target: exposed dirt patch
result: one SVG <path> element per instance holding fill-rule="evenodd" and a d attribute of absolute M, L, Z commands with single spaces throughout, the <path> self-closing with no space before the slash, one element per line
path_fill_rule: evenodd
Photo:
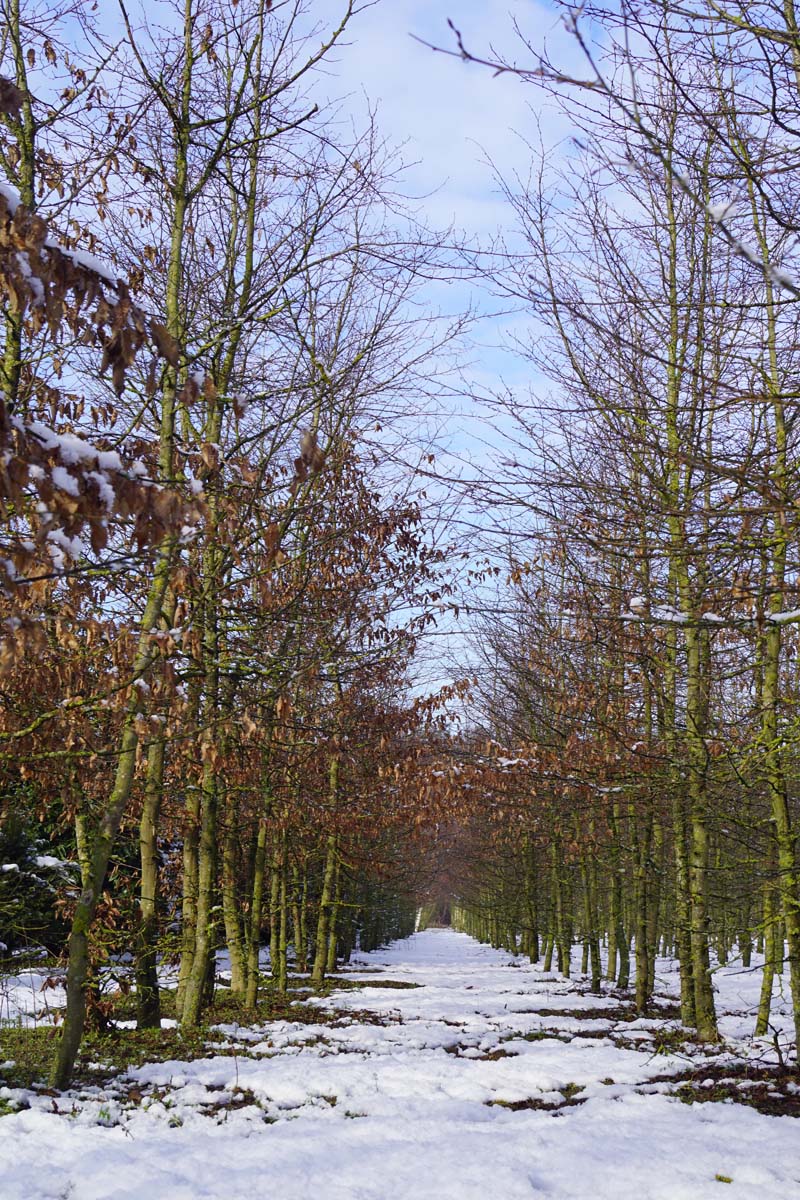
<path fill-rule="evenodd" d="M 390 980 L 388 981 L 371 981 L 368 986 L 373 987 L 382 987 L 392 989 L 399 989 L 403 990 L 418 989 L 424 986 L 421 984 L 409 981 L 398 981 Z"/>
<path fill-rule="evenodd" d="M 560 1041 L 567 1045 L 572 1039 L 572 1033 L 567 1034 L 562 1030 L 558 1030 L 554 1028 L 545 1028 L 522 1034 L 512 1034 L 502 1040 L 521 1040 L 531 1042 L 550 1040 Z"/>
<path fill-rule="evenodd" d="M 560 1101 L 546 1100 L 540 1097 L 532 1097 L 518 1101 L 492 1100 L 486 1102 L 487 1106 L 496 1107 L 503 1107 L 515 1112 L 522 1111 L 545 1111 L 557 1113 L 566 1108 L 579 1106 L 585 1102 L 586 1097 L 582 1097 L 578 1094 L 585 1089 L 580 1085 L 568 1084 L 560 1090 L 564 1098 Z"/>
<path fill-rule="evenodd" d="M 572 1008 L 566 1008 L 558 1009 L 550 1007 L 542 1008 L 520 1009 L 515 1010 L 515 1014 L 524 1015 L 537 1015 L 547 1018 L 572 1018 L 579 1021 L 602 1020 L 612 1023 L 621 1022 L 631 1022 L 639 1018 L 642 1014 L 637 1013 L 632 1005 L 628 1007 L 620 1005 L 603 1008 L 588 1009 Z"/>
<path fill-rule="evenodd" d="M 213 1026 L 234 1021 L 242 1026 L 263 1027 L 263 1040 L 269 1043 L 269 1022 L 276 1021 L 340 1028 L 356 1024 L 383 1026 L 402 1024 L 401 1013 L 357 1009 L 347 1010 L 294 1000 L 290 991 L 284 997 L 270 992 L 256 1010 L 247 1008 L 223 991 L 205 1012 L 203 1025 L 187 1030 L 176 1027 L 147 1030 L 119 1028 L 112 1021 L 130 1019 L 127 1002 L 115 1011 L 109 1029 L 90 1032 L 84 1037 L 76 1064 L 73 1086 L 79 1088 L 89 1085 L 107 1087 L 128 1069 L 147 1063 L 171 1060 L 190 1061 L 206 1057 L 229 1056 L 270 1057 L 270 1052 L 255 1054 L 244 1044 L 229 1040 Z M 55 1095 L 44 1084 L 53 1056 L 58 1029 L 6 1027 L 0 1031 L 0 1060 L 10 1060 L 0 1076 L 0 1083 L 13 1087 L 31 1087 L 40 1094 Z M 167 1011 L 174 1010 L 173 996 L 165 992 Z"/>
<path fill-rule="evenodd" d="M 518 1057 L 516 1053 L 501 1047 L 488 1051 L 477 1054 L 473 1052 L 475 1048 L 465 1044 L 461 1043 L 451 1046 L 445 1047 L 445 1052 L 456 1057 L 468 1059 L 474 1061 L 497 1061 L 506 1058 Z"/>
<path fill-rule="evenodd" d="M 780 1068 L 759 1067 L 743 1063 L 710 1064 L 706 1063 L 678 1075 L 662 1076 L 649 1082 L 670 1084 L 667 1092 L 687 1104 L 717 1102 L 733 1102 L 751 1107 L 767 1115 L 800 1117 L 800 1073 Z"/>
<path fill-rule="evenodd" d="M 374 988 L 394 990 L 409 990 L 421 988 L 423 985 L 414 982 L 379 979 L 362 980 L 338 979 L 331 977 L 331 981 L 336 989 L 349 990 L 354 990 L 368 988 Z"/>

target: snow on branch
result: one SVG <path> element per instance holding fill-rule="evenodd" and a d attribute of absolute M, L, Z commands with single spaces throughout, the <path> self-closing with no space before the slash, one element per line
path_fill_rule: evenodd
<path fill-rule="evenodd" d="M 63 576 L 89 548 L 98 556 L 107 546 L 112 521 L 123 522 L 137 552 L 196 522 L 202 511 L 202 499 L 156 483 L 141 462 L 125 463 L 118 452 L 99 448 L 69 432 L 59 432 L 40 421 L 12 414 L 7 395 L 0 399 L 0 515 L 5 529 L 0 555 L 0 588 L 5 616 L 0 651 L 0 673 L 20 657 L 36 650 L 36 638 L 44 636 L 40 624 L 27 618 L 23 598 L 32 581 Z M 67 328 L 83 345 L 99 349 L 101 374 L 109 371 L 117 395 L 124 390 L 126 373 L 143 347 L 150 344 L 158 357 L 177 367 L 180 347 L 165 328 L 132 302 L 126 285 L 93 256 L 57 246 L 41 217 L 27 210 L 11 188 L 0 186 L 0 289 L 7 300 L 7 311 L 34 334 L 42 332 L 56 342 Z"/>

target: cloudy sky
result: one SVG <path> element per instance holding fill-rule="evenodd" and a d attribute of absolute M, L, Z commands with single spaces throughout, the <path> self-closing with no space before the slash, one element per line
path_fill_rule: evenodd
<path fill-rule="evenodd" d="M 489 70 L 435 53 L 416 39 L 446 48 L 455 48 L 455 39 L 446 22 L 451 18 L 472 50 L 486 53 L 492 47 L 524 62 L 528 57 L 513 29 L 515 19 L 537 45 L 546 40 L 555 50 L 568 48 L 569 39 L 550 5 L 526 0 L 377 0 L 354 20 L 344 48 L 340 49 L 329 79 L 331 94 L 349 95 L 348 103 L 357 111 L 368 101 L 377 105 L 379 127 L 392 142 L 405 145 L 406 158 L 416 164 L 409 171 L 409 184 L 421 192 L 433 192 L 425 206 L 433 223 L 447 226 L 451 221 L 469 231 L 492 232 L 505 218 L 485 162 L 487 154 L 504 173 L 525 168 L 526 153 L 521 138 L 533 132 L 534 113 L 544 117 L 545 128 L 555 134 L 554 116 L 542 108 L 542 95 L 512 76 L 495 77 Z M 342 0 L 314 0 L 313 13 L 321 19 L 332 18 L 342 10 Z"/>
<path fill-rule="evenodd" d="M 546 44 L 561 61 L 577 58 L 574 47 L 552 6 L 532 0 L 379 0 L 356 18 L 323 83 L 329 99 L 343 98 L 343 111 L 359 121 L 373 105 L 381 135 L 404 150 L 407 194 L 420 197 L 419 206 L 429 225 L 446 229 L 449 225 L 486 244 L 498 233 L 509 236 L 512 218 L 487 160 L 506 178 L 527 175 L 531 158 L 528 140 L 554 147 L 570 135 L 569 123 L 548 106 L 542 92 L 510 75 L 496 76 L 489 70 L 433 51 L 422 42 L 455 49 L 456 41 L 446 22 L 451 18 L 474 53 L 489 54 L 492 48 L 520 63 L 529 63 L 529 56 L 514 30 L 515 19 L 534 45 Z M 451 310 L 473 303 L 486 314 L 474 330 L 460 395 L 446 398 L 451 412 L 443 434 L 450 453 L 439 456 L 439 469 L 469 477 L 501 447 L 504 422 L 473 401 L 468 395 L 510 388 L 521 393 L 548 384 L 536 380 L 526 360 L 507 348 L 512 334 L 530 331 L 530 319 L 522 312 L 498 314 L 499 301 L 480 289 L 450 284 L 443 298 Z M 428 648 L 431 668 L 426 684 L 449 677 L 448 650 L 463 658 L 463 624 L 445 620 Z M 342 0 L 313 0 L 313 16 L 329 24 L 342 10 Z M 461 509 L 465 543 L 476 549 L 475 527 L 482 519 L 468 505 Z M 431 307 L 442 305 L 443 288 L 431 289 Z"/>
<path fill-rule="evenodd" d="M 511 213 L 501 196 L 489 162 L 507 179 L 528 174 L 531 155 L 525 141 L 541 139 L 551 147 L 569 135 L 569 126 L 538 89 L 510 75 L 495 76 L 490 70 L 432 50 L 431 45 L 455 50 L 456 42 L 447 20 L 451 19 L 474 54 L 491 54 L 492 49 L 525 65 L 531 60 L 514 27 L 515 21 L 534 45 L 546 45 L 561 60 L 576 53 L 555 9 L 542 0 L 376 0 L 356 16 L 328 68 L 323 86 L 328 98 L 342 102 L 342 111 L 361 123 L 369 107 L 375 108 L 378 128 L 390 144 L 401 147 L 406 164 L 405 187 L 430 226 L 443 230 L 452 226 L 470 239 L 487 244 L 495 234 L 510 235 Z M 487 314 L 474 331 L 463 393 L 454 404 L 449 433 L 451 449 L 466 458 L 484 459 L 497 431 L 468 399 L 468 391 L 485 392 L 505 386 L 526 389 L 531 383 L 530 367 L 520 356 L 505 349 L 514 333 L 524 332 L 529 322 L 523 313 L 496 314 L 501 304 L 479 288 L 451 285 L 446 289 L 431 289 L 430 305 L 454 311 L 472 305 Z M 343 0 L 314 0 L 310 14 L 329 28 L 344 10 Z"/>

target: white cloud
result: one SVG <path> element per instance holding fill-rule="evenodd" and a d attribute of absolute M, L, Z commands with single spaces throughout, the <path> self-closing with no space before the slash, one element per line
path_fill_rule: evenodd
<path fill-rule="evenodd" d="M 492 49 L 528 65 L 531 58 L 514 31 L 514 19 L 541 44 L 545 36 L 561 52 L 573 54 L 570 41 L 554 12 L 546 6 L 522 0 L 380 0 L 353 19 L 345 44 L 336 51 L 334 64 L 328 64 L 323 86 L 328 99 L 347 97 L 344 108 L 358 119 L 370 103 L 376 104 L 379 130 L 391 143 L 404 146 L 404 156 L 411 165 L 405 178 L 408 193 L 427 196 L 423 207 L 433 225 L 456 225 L 469 233 L 483 234 L 495 231 L 508 217 L 486 161 L 487 157 L 505 174 L 527 173 L 529 154 L 520 135 L 530 133 L 538 119 L 548 142 L 568 132 L 563 119 L 543 104 L 542 93 L 511 75 L 496 76 L 488 69 L 432 50 L 414 38 L 448 49 L 456 49 L 456 40 L 446 21 L 452 17 L 470 50 L 477 54 L 490 54 Z M 331 23 L 342 10 L 341 0 L 316 0 L 312 9 L 315 19 Z"/>

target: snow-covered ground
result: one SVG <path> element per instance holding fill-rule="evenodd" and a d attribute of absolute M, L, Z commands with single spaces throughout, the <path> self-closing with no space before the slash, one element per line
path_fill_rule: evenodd
<path fill-rule="evenodd" d="M 616 996 L 584 994 L 585 981 L 569 982 L 449 930 L 429 930 L 359 960 L 350 976 L 375 986 L 335 993 L 319 1005 L 345 1014 L 332 1024 L 277 1021 L 254 1027 L 222 1026 L 207 1059 L 150 1064 L 132 1070 L 113 1085 L 58 1097 L 0 1089 L 0 1099 L 29 1102 L 29 1108 L 0 1119 L 0 1196 L 5 1200 L 241 1200 L 273 1195 L 289 1200 L 531 1200 L 698 1200 L 719 1196 L 751 1200 L 791 1200 L 800 1195 L 800 1127 L 791 1116 L 769 1116 L 736 1102 L 686 1104 L 674 1094 L 681 1076 L 701 1065 L 717 1089 L 741 1057 L 769 1064 L 776 1054 L 769 1041 L 753 1042 L 750 1033 L 759 977 L 731 968 L 716 975 L 727 1046 L 712 1052 L 664 1045 L 674 1020 L 633 1020 Z M 658 987 L 662 996 L 674 995 L 676 975 L 663 962 Z M 378 985 L 390 981 L 418 986 L 399 988 Z"/>

